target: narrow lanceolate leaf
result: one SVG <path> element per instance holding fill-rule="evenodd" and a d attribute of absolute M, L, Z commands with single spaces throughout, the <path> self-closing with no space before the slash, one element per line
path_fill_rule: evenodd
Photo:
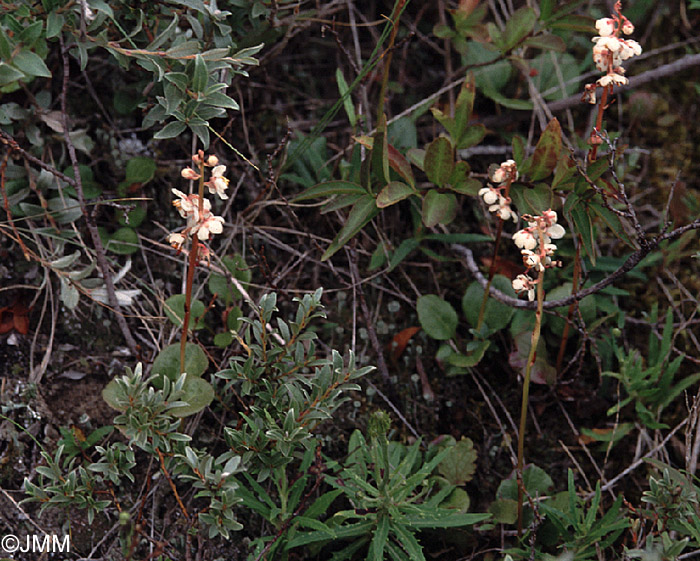
<path fill-rule="evenodd" d="M 409 161 L 395 148 L 389 144 L 388 146 L 388 158 L 390 167 L 403 179 L 412 187 L 415 187 L 415 181 Z"/>
<path fill-rule="evenodd" d="M 579 201 L 578 204 L 574 204 L 568 212 L 574 224 L 574 228 L 581 238 L 584 248 L 592 263 L 595 267 L 596 261 L 596 253 L 594 241 L 594 233 L 591 218 L 589 214 L 588 207 L 583 203 Z"/>
<path fill-rule="evenodd" d="M 383 188 L 378 195 L 376 201 L 376 206 L 379 208 L 385 208 L 394 204 L 416 193 L 416 191 L 404 183 L 399 181 L 392 181 Z"/>
<path fill-rule="evenodd" d="M 206 63 L 200 54 L 197 54 L 194 62 L 194 70 L 192 82 L 192 88 L 194 92 L 199 93 L 203 92 L 206 89 L 208 80 L 208 73 Z"/>
<path fill-rule="evenodd" d="M 361 185 L 348 181 L 339 180 L 320 183 L 304 191 L 292 199 L 293 203 L 316 198 L 329 197 L 335 195 L 362 195 L 367 193 Z"/>
<path fill-rule="evenodd" d="M 454 150 L 450 141 L 444 137 L 439 137 L 431 142 L 426 149 L 424 164 L 424 168 L 429 180 L 439 186 L 449 181 L 451 175 L 454 167 Z"/>
<path fill-rule="evenodd" d="M 555 117 L 548 125 L 541 135 L 534 152 L 530 159 L 528 168 L 531 181 L 539 181 L 551 175 L 556 166 L 559 155 L 561 151 L 562 142 L 561 135 L 561 128 L 558 121 Z"/>
<path fill-rule="evenodd" d="M 324 253 L 321 259 L 323 261 L 327 260 L 340 249 L 368 223 L 376 216 L 379 211 L 376 205 L 376 201 L 374 197 L 368 194 L 363 197 L 354 204 L 342 229 Z"/>

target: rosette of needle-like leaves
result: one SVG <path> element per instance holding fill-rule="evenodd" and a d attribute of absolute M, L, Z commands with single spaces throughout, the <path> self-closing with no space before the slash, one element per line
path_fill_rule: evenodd
<path fill-rule="evenodd" d="M 313 319 L 325 317 L 321 304 L 322 289 L 320 289 L 297 300 L 298 307 L 294 320 L 289 322 L 274 316 L 277 311 L 275 293 L 263 296 L 255 311 L 256 319 L 242 319 L 246 324 L 241 342 L 247 355 L 232 358 L 230 368 L 217 373 L 218 377 L 229 380 L 247 406 L 241 413 L 244 422 L 235 428 L 231 426 L 225 428 L 225 437 L 232 450 L 241 456 L 250 473 L 256 474 L 259 481 L 266 479 L 274 468 L 286 465 L 292 460 L 294 452 L 301 449 L 313 449 L 318 443 L 313 433 L 318 424 L 329 417 L 347 398 L 344 392 L 360 389 L 354 381 L 369 372 L 373 367 L 357 368 L 352 352 L 346 361 L 336 350 L 328 357 L 318 357 L 314 340 L 317 336 L 307 328 Z"/>

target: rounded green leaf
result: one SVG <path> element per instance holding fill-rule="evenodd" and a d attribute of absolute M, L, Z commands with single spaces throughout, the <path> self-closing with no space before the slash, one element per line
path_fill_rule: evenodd
<path fill-rule="evenodd" d="M 164 308 L 167 317 L 176 327 L 181 328 L 183 323 L 185 304 L 185 294 L 179 294 L 170 297 L 166 300 Z M 198 330 L 204 327 L 203 317 L 206 309 L 204 303 L 197 299 L 191 300 L 191 309 L 189 329 Z M 193 322 L 198 319 L 196 326 Z"/>
<path fill-rule="evenodd" d="M 489 334 L 504 328 L 509 324 L 515 309 L 490 297 L 487 302 L 484 314 L 484 323 L 489 327 Z M 465 317 L 472 326 L 476 327 L 484 293 L 484 289 L 475 280 L 467 289 L 462 299 L 462 309 Z M 509 296 L 515 297 L 515 293 L 512 288 L 511 282 L 505 277 L 500 275 L 495 275 L 492 285 Z"/>
<path fill-rule="evenodd" d="M 112 379 L 102 391 L 102 396 L 105 402 L 112 408 L 122 412 L 126 409 L 120 404 L 124 402 L 127 397 L 119 385 L 117 384 L 116 379 Z"/>
<path fill-rule="evenodd" d="M 180 342 L 165 347 L 157 356 L 153 363 L 152 374 L 156 376 L 162 375 L 167 377 L 171 380 L 175 382 L 181 373 L 180 362 Z M 204 351 L 197 345 L 193 343 L 187 343 L 185 349 L 185 361 L 184 370 L 191 378 L 201 377 L 208 367 L 209 361 Z"/>
<path fill-rule="evenodd" d="M 452 193 L 440 193 L 436 190 L 432 188 L 425 196 L 423 200 L 422 211 L 422 219 L 426 227 L 432 227 L 438 224 L 448 225 L 456 216 L 457 210 L 457 201 L 456 196 Z"/>
<path fill-rule="evenodd" d="M 119 229 L 110 236 L 105 248 L 114 253 L 123 255 L 132 254 L 139 250 L 139 240 L 137 235 L 133 228 L 125 226 Z"/>
<path fill-rule="evenodd" d="M 192 415 L 200 411 L 209 405 L 214 400 L 214 390 L 210 383 L 199 377 L 193 377 L 188 375 L 183 386 L 183 393 L 178 399 L 187 403 L 186 405 L 175 407 L 169 410 L 171 414 L 177 417 L 184 417 Z"/>
<path fill-rule="evenodd" d="M 130 183 L 144 183 L 150 181 L 154 176 L 156 169 L 156 163 L 152 158 L 144 157 L 137 157 L 128 161 L 126 165 L 126 180 Z"/>
<path fill-rule="evenodd" d="M 443 299 L 436 295 L 424 295 L 419 298 L 417 304 L 417 309 L 419 321 L 421 326 L 430 337 L 437 340 L 446 340 L 451 338 L 455 335 L 458 322 L 458 316 L 452 305 Z"/>

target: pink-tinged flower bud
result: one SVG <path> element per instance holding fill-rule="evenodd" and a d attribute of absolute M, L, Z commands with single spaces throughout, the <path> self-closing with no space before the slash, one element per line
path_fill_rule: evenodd
<path fill-rule="evenodd" d="M 622 26 L 622 31 L 625 35 L 629 35 L 633 33 L 635 28 L 633 24 L 626 18 L 625 17 Z"/>
<path fill-rule="evenodd" d="M 189 167 L 187 167 L 183 169 L 182 168 L 181 175 L 184 179 L 191 180 L 196 180 L 200 178 L 200 176 L 196 171 Z"/>
<path fill-rule="evenodd" d="M 198 166 L 202 164 L 204 160 L 204 155 L 203 150 L 198 150 L 197 154 L 192 155 L 192 161 Z"/>
<path fill-rule="evenodd" d="M 213 167 L 218 165 L 219 160 L 217 156 L 213 155 L 209 155 L 206 161 L 206 165 L 210 167 Z"/>
<path fill-rule="evenodd" d="M 603 37 L 607 37 L 612 36 L 615 30 L 615 21 L 611 18 L 603 18 L 596 21 L 595 26 L 599 33 Z"/>

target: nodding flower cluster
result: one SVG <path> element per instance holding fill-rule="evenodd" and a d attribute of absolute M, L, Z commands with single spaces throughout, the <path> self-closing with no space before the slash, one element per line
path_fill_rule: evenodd
<path fill-rule="evenodd" d="M 597 20 L 595 25 L 600 35 L 593 38 L 593 59 L 598 70 L 606 73 L 594 83 L 586 85 L 582 100 L 591 104 L 596 104 L 596 88 L 601 87 L 606 87 L 614 85 L 626 85 L 629 81 L 624 75 L 626 70 L 621 66 L 622 62 L 634 56 L 640 55 L 642 51 L 641 46 L 636 41 L 629 39 L 623 39 L 618 36 L 622 33 L 629 36 L 634 30 L 634 26 L 621 12 L 621 4 L 618 0 L 615 5 L 615 12 L 611 18 L 604 18 Z"/>
<path fill-rule="evenodd" d="M 176 189 L 171 190 L 177 197 L 172 203 L 183 218 L 187 219 L 187 225 L 181 232 L 169 234 L 168 241 L 176 250 L 181 250 L 188 236 L 197 236 L 198 242 L 203 242 L 209 239 L 211 235 L 222 233 L 224 221 L 222 217 L 214 215 L 211 211 L 211 203 L 207 198 L 202 198 L 197 194 L 186 194 Z M 200 180 L 206 166 L 212 168 L 210 179 L 203 184 L 211 194 L 215 193 L 222 199 L 227 199 L 228 179 L 223 176 L 226 170 L 226 165 L 220 165 L 217 157 L 213 155 L 205 156 L 202 149 L 191 158 L 199 171 L 189 167 L 184 168 L 181 172 L 182 178 L 190 180 Z M 201 244 L 199 258 L 206 258 L 209 253 L 208 249 Z"/>
<path fill-rule="evenodd" d="M 551 209 L 546 211 L 540 216 L 523 215 L 523 218 L 528 221 L 529 226 L 513 234 L 513 243 L 520 248 L 524 263 L 529 270 L 533 269 L 539 273 L 546 268 L 558 266 L 560 263 L 551 259 L 558 246 L 552 243 L 552 239 L 561 239 L 565 233 L 564 228 L 557 223 L 557 213 Z M 535 300 L 535 289 L 538 279 L 534 279 L 526 274 L 520 274 L 512 282 L 513 289 L 518 293 L 527 291 L 529 301 Z"/>
<path fill-rule="evenodd" d="M 512 218 L 514 222 L 518 219 L 517 214 L 510 208 L 511 200 L 508 194 L 511 185 L 518 177 L 518 173 L 516 163 L 512 160 L 508 160 L 497 166 L 494 164 L 489 170 L 489 179 L 498 185 L 495 187 L 490 184 L 478 191 L 478 195 L 483 197 L 484 201 L 489 207 L 489 211 L 495 213 L 504 221 Z"/>

